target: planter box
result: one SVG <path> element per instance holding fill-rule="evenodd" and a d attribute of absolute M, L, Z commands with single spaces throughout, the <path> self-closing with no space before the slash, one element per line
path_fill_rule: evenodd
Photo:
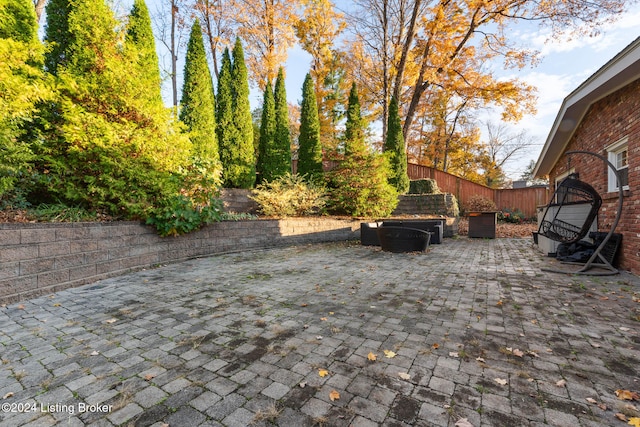
<path fill-rule="evenodd" d="M 409 252 L 424 251 L 428 248 L 431 236 L 431 233 L 418 229 L 405 227 L 385 226 L 377 227 L 377 232 L 382 250 L 397 253 Z"/>
<path fill-rule="evenodd" d="M 469 221 L 468 237 L 475 238 L 487 238 L 494 239 L 496 236 L 497 212 L 470 212 L 468 217 Z"/>

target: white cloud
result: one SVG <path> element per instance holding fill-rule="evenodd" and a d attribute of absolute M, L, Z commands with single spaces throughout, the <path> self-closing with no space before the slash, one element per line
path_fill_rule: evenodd
<path fill-rule="evenodd" d="M 571 35 L 570 31 L 565 32 L 555 38 L 551 38 L 551 30 L 547 28 L 541 28 L 532 26 L 530 30 L 521 32 L 517 37 L 532 48 L 540 51 L 543 56 L 559 53 L 563 53 L 576 51 L 580 49 L 585 49 L 595 52 L 602 52 L 611 50 L 611 48 L 616 48 L 623 44 L 622 48 L 631 41 L 630 36 L 635 38 L 636 34 L 637 24 L 640 19 L 640 5 L 636 5 L 627 12 L 621 15 L 618 20 L 604 24 L 601 29 L 600 33 L 592 37 L 586 36 L 579 37 Z M 633 29 L 634 31 L 630 33 L 628 29 Z"/>

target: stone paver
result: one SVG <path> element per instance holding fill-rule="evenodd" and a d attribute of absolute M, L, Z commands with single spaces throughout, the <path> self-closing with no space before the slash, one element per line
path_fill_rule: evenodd
<path fill-rule="evenodd" d="M 433 246 L 428 253 L 393 254 L 351 243 L 334 243 L 220 255 L 142 271 L 0 308 L 0 381 L 0 426 L 51 425 L 220 426 L 268 425 L 291 426 L 453 426 L 463 418 L 474 426 L 622 426 L 615 413 L 640 417 L 639 402 L 619 400 L 614 392 L 619 389 L 640 392 L 640 278 L 625 273 L 604 277 L 573 276 L 541 271 L 542 267 L 559 267 L 556 261 L 539 255 L 527 239 L 476 240 L 458 237 Z"/>

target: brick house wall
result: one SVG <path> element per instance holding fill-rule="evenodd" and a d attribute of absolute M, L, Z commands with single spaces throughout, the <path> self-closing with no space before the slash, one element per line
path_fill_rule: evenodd
<path fill-rule="evenodd" d="M 607 157 L 606 147 L 626 137 L 628 138 L 628 168 L 629 190 L 624 190 L 623 212 L 615 233 L 623 234 L 622 246 L 619 256 L 619 267 L 640 276 L 640 80 L 636 80 L 592 105 L 578 126 L 565 151 L 580 150 L 589 151 Z M 604 200 L 598 216 L 598 230 L 608 231 L 615 217 L 618 200 L 618 192 L 608 192 L 608 167 L 600 160 L 592 156 L 578 154 L 570 155 L 570 160 L 563 155 L 549 174 L 550 184 L 553 188 L 556 178 L 571 169 L 579 173 L 580 179 L 592 185 Z"/>

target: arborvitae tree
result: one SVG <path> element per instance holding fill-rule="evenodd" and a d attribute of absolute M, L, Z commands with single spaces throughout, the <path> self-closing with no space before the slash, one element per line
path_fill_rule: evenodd
<path fill-rule="evenodd" d="M 320 137 L 320 126 L 316 99 L 313 80 L 309 72 L 305 79 L 302 90 L 302 99 L 300 117 L 300 133 L 298 141 L 298 156 L 297 173 L 301 175 L 307 175 L 310 180 L 315 180 L 321 177 L 323 172 L 322 157 L 322 149 Z"/>
<path fill-rule="evenodd" d="M 366 151 L 365 132 L 365 123 L 362 117 L 360 104 L 356 84 L 353 83 L 349 94 L 344 137 L 345 143 L 345 155 L 357 153 L 363 153 Z"/>
<path fill-rule="evenodd" d="M 262 112 L 260 124 L 260 129 L 258 146 L 257 171 L 259 183 L 270 182 L 274 177 L 272 164 L 273 162 L 274 140 L 276 126 L 275 115 L 275 103 L 273 94 L 270 83 L 266 83 L 263 98 Z"/>
<path fill-rule="evenodd" d="M 125 40 L 125 45 L 130 48 L 134 46 L 136 50 L 138 69 L 137 75 L 139 79 L 143 79 L 146 86 L 147 86 L 146 93 L 148 101 L 162 103 L 160 70 L 150 16 L 147 6 L 144 0 L 135 0 L 130 13 Z"/>
<path fill-rule="evenodd" d="M 216 109 L 216 125 L 217 139 L 219 150 L 219 154 L 222 166 L 222 175 L 223 185 L 228 188 L 232 186 L 229 169 L 233 161 L 234 157 L 233 152 L 234 148 L 233 143 L 236 139 L 234 135 L 236 132 L 234 125 L 233 86 L 232 81 L 232 63 L 229 49 L 227 47 L 223 52 L 217 86 Z"/>
<path fill-rule="evenodd" d="M 386 140 L 384 144 L 383 150 L 389 157 L 391 168 L 391 174 L 389 177 L 389 183 L 395 187 L 399 194 L 403 194 L 408 191 L 410 182 L 407 172 L 407 159 L 401 121 L 398 110 L 398 103 L 395 97 L 392 97 L 389 107 L 389 114 Z"/>
<path fill-rule="evenodd" d="M 49 120 L 36 167 L 42 172 L 47 171 L 46 192 L 50 199 L 126 218 L 145 218 L 160 204 L 180 197 L 178 190 L 189 190 L 184 172 L 190 169 L 191 143 L 172 119 L 169 110 L 163 107 L 144 105 L 139 101 L 147 87 L 131 71 L 136 67 L 120 44 L 124 34 L 115 33 L 118 24 L 110 8 L 101 0 L 73 0 L 68 15 L 69 45 L 63 56 L 65 61 L 56 63 L 58 96 L 42 113 L 44 118 Z"/>
<path fill-rule="evenodd" d="M 283 68 L 280 68 L 276 79 L 274 92 L 275 108 L 275 136 L 274 136 L 277 158 L 274 163 L 274 177 L 279 177 L 291 172 L 291 147 L 289 127 L 289 113 L 286 92 Z"/>
<path fill-rule="evenodd" d="M 0 39 L 10 39 L 26 43 L 37 41 L 37 34 L 38 26 L 34 7 L 32 1 L 28 0 L 3 0 L 0 4 Z"/>
<path fill-rule="evenodd" d="M 45 66 L 46 70 L 53 74 L 57 74 L 58 67 L 66 65 L 70 56 L 69 46 L 73 44 L 75 34 L 69 30 L 69 14 L 72 7 L 70 0 L 49 0 L 46 6 L 47 23 L 45 29 L 44 40 L 49 47 L 45 55 Z"/>
<path fill-rule="evenodd" d="M 227 165 L 225 180 L 228 186 L 235 188 L 243 188 L 247 189 L 253 187 L 256 177 L 256 167 L 253 132 L 253 127 L 249 96 L 248 72 L 246 66 L 241 41 L 237 37 L 232 53 L 233 62 L 232 67 L 233 122 L 236 131 L 232 137 L 232 156 L 231 163 Z"/>
<path fill-rule="evenodd" d="M 345 129 L 345 157 L 328 175 L 329 189 L 329 209 L 335 213 L 346 214 L 358 217 L 381 217 L 388 216 L 398 204 L 397 191 L 388 181 L 390 173 L 390 166 L 386 156 L 371 152 L 365 144 L 365 123 L 361 115 L 358 94 L 355 83 L 350 92 Z"/>
<path fill-rule="evenodd" d="M 193 25 L 187 49 L 184 72 L 184 79 L 181 102 L 180 120 L 187 126 L 195 154 L 199 157 L 215 162 L 219 162 L 219 154 L 216 139 L 215 106 L 214 89 L 205 51 L 200 23 L 197 18 Z"/>
<path fill-rule="evenodd" d="M 42 70 L 43 50 L 37 36 L 37 27 L 36 16 L 32 2 L 28 0 L 1 0 L 0 5 L 0 65 L 0 206 L 11 206 L 16 195 L 11 193 L 21 179 L 28 176 L 32 161 L 35 160 L 31 145 L 35 138 L 24 137 L 32 127 L 37 104 L 50 98 L 52 93 L 49 83 Z"/>

